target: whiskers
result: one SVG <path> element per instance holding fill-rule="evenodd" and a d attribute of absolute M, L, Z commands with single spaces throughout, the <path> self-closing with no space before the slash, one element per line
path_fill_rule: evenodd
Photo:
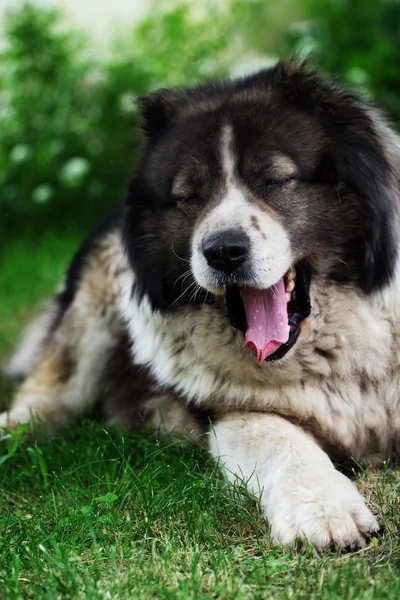
<path fill-rule="evenodd" d="M 203 287 L 196 283 L 195 281 L 196 285 L 195 289 L 193 293 L 190 297 L 189 299 L 189 303 L 194 302 L 195 302 L 196 298 L 198 294 L 202 289 L 202 288 Z"/>
<path fill-rule="evenodd" d="M 181 275 L 176 279 L 174 283 L 174 287 L 177 285 L 180 280 L 182 280 L 181 285 L 183 286 L 185 282 L 192 274 L 192 273 L 191 269 L 188 269 Z"/>
<path fill-rule="evenodd" d="M 172 251 L 176 258 L 177 258 L 183 262 L 188 263 L 190 263 L 190 260 L 186 259 L 182 257 L 177 254 L 174 248 L 173 242 L 172 241 L 171 248 L 172 246 Z"/>
<path fill-rule="evenodd" d="M 204 290 L 202 287 L 194 278 L 184 290 L 183 288 L 188 278 L 193 277 L 192 269 L 188 269 L 177 278 L 174 283 L 174 287 L 180 283 L 183 290 L 181 294 L 171 303 L 169 307 L 171 307 L 175 304 L 184 296 L 190 294 L 188 301 L 188 304 L 195 302 L 198 297 L 199 293 Z M 204 298 L 203 307 L 205 303 L 209 294 L 208 290 Z"/>
<path fill-rule="evenodd" d="M 188 287 L 169 305 L 169 308 L 173 306 L 175 304 L 186 294 L 192 289 L 195 288 L 195 290 L 197 286 L 200 287 L 197 283 L 196 281 L 192 281 Z"/>
<path fill-rule="evenodd" d="M 183 296 L 187 294 L 192 290 L 192 293 L 189 299 L 189 303 L 195 300 L 196 297 L 201 289 L 201 287 L 194 279 L 184 290 L 183 288 L 187 280 L 191 277 L 193 277 L 193 274 L 191 268 L 188 268 L 185 272 L 180 275 L 175 281 L 173 285 L 175 288 L 179 283 L 183 290 L 181 294 L 173 301 L 170 307 L 177 303 Z M 182 257 L 177 254 L 172 243 L 171 245 L 173 254 L 180 260 L 185 263 L 190 264 L 190 260 L 186 259 Z"/>
<path fill-rule="evenodd" d="M 278 295 L 278 288 L 276 284 L 275 284 L 269 288 L 273 291 L 272 292 L 273 297 L 275 300 Z"/>

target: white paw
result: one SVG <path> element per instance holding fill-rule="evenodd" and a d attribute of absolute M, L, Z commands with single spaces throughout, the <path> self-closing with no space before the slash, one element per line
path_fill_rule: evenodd
<path fill-rule="evenodd" d="M 311 477 L 302 478 L 297 475 L 290 481 L 286 475 L 285 480 L 278 483 L 271 496 L 265 509 L 270 522 L 272 535 L 275 542 L 282 544 L 291 544 L 297 539 L 302 539 L 311 545 L 322 549 L 331 547 L 336 549 L 364 547 L 369 537 L 379 530 L 378 521 L 366 506 L 362 497 L 353 483 L 338 471 L 317 472 Z"/>

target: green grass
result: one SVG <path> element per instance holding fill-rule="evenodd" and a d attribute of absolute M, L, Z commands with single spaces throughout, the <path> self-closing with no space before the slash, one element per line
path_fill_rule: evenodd
<path fill-rule="evenodd" d="M 247 497 L 239 504 L 216 468 L 201 450 L 175 441 L 154 442 L 145 437 L 105 428 L 99 423 L 87 421 L 72 425 L 64 434 L 52 439 L 45 434 L 25 436 L 22 430 L 0 444 L 1 535 L 0 540 L 0 598 L 73 599 L 230 599 L 294 598 L 299 599 L 392 599 L 400 597 L 400 472 L 390 464 L 381 470 L 369 470 L 361 474 L 358 482 L 385 527 L 384 532 L 372 540 L 369 548 L 354 554 L 318 554 L 309 549 L 297 548 L 291 550 L 272 547 L 265 522 L 260 515 L 256 504 Z M 53 290 L 76 243 L 76 234 L 61 239 L 49 234 L 36 244 L 16 242 L 3 253 L 0 276 L 0 357 L 6 358 L 22 327 L 40 300 Z"/>
<path fill-rule="evenodd" d="M 68 230 L 61 238 L 59 234 L 49 232 L 39 239 L 32 239 L 18 238 L 8 242 L 5 248 L 1 248 L 0 263 L 0 365 L 9 354 L 24 326 L 32 315 L 38 310 L 40 302 L 52 294 L 62 277 L 69 260 L 79 244 L 80 236 L 77 231 Z"/>

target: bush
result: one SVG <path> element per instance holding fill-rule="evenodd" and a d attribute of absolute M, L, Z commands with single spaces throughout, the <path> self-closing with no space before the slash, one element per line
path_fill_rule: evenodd
<path fill-rule="evenodd" d="M 293 30 L 289 45 L 298 49 L 313 50 L 315 62 L 327 73 L 335 75 L 347 85 L 357 89 L 385 108 L 396 124 L 400 125 L 400 2 L 396 0 L 304 0 L 304 10 L 309 19 L 302 27 Z"/>
<path fill-rule="evenodd" d="M 0 129 L 1 133 L 0 158 L 1 214 L 5 216 L 0 225 L 9 235 L 13 230 L 48 219 L 62 227 L 64 219 L 81 218 L 85 222 L 94 206 L 100 210 L 109 202 L 108 196 L 112 189 L 114 198 L 120 194 L 127 173 L 128 155 L 136 152 L 139 140 L 128 136 L 126 130 L 134 131 L 135 114 L 123 112 L 119 103 L 119 90 L 114 88 L 112 94 L 101 70 L 86 59 L 84 43 L 73 34 L 62 32 L 59 12 L 52 10 L 40 10 L 27 3 L 17 12 L 9 16 L 6 27 L 6 44 L 0 55 Z"/>

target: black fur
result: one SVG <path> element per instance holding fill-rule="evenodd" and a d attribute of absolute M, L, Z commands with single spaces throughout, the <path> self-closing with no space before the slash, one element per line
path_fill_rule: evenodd
<path fill-rule="evenodd" d="M 126 332 L 122 333 L 117 345 L 113 348 L 104 370 L 102 390 L 104 401 L 96 404 L 94 417 L 104 420 L 115 419 L 115 422 L 122 424 L 126 428 L 132 431 L 140 432 L 153 417 L 153 412 L 149 410 L 147 403 L 154 397 L 170 393 L 176 400 L 181 402 L 188 412 L 196 420 L 201 432 L 207 431 L 213 416 L 212 411 L 199 407 L 192 403 L 187 403 L 185 399 L 165 387 L 160 386 L 147 368 L 142 365 L 136 365 L 132 360 L 131 344 Z"/>
<path fill-rule="evenodd" d="M 146 367 L 135 365 L 132 360 L 131 344 L 125 331 L 121 336 L 116 346 L 112 351 L 105 368 L 103 377 L 104 381 L 103 388 L 104 402 L 100 404 L 104 412 L 101 416 L 107 419 L 111 417 L 131 430 L 136 431 L 141 431 L 147 419 L 146 404 L 156 393 L 161 395 L 162 391 Z"/>

